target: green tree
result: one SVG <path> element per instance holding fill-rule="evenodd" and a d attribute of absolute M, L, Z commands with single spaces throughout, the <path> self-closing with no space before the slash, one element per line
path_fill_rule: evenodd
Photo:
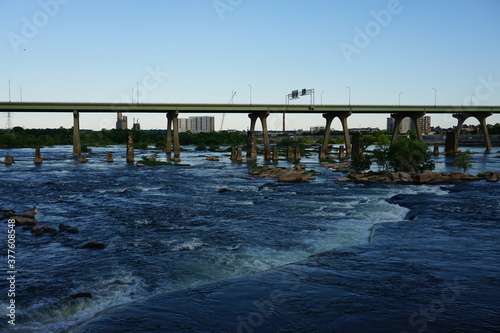
<path fill-rule="evenodd" d="M 379 166 L 379 170 L 384 172 L 388 171 L 390 166 L 388 157 L 390 146 L 390 142 L 387 135 L 382 133 L 377 136 L 377 147 L 373 151 L 373 156 L 375 163 Z"/>
<path fill-rule="evenodd" d="M 357 173 L 363 172 L 365 170 L 370 169 L 371 163 L 370 157 L 368 155 L 364 154 L 355 154 L 352 156 L 352 160 L 350 165 L 353 170 Z"/>
<path fill-rule="evenodd" d="M 470 150 L 466 150 L 468 151 L 464 152 L 455 159 L 454 164 L 456 166 L 463 170 L 463 173 L 467 173 L 468 170 L 472 167 L 471 156 L 472 152 Z"/>
<path fill-rule="evenodd" d="M 390 167 L 397 172 L 421 172 L 425 170 L 434 170 L 435 166 L 427 147 L 425 143 L 421 141 L 404 138 L 396 141 L 389 149 L 387 156 Z"/>

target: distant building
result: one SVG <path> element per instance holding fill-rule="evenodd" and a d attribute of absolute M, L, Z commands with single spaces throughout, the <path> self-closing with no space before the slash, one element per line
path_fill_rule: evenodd
<path fill-rule="evenodd" d="M 127 129 L 128 127 L 128 123 L 127 116 L 123 116 L 121 112 L 118 112 L 117 115 L 116 129 Z"/>
<path fill-rule="evenodd" d="M 406 117 L 402 120 L 402 121 L 399 126 L 398 132 L 401 133 L 407 133 L 410 131 L 416 131 L 416 129 L 415 125 L 411 119 L 412 118 Z M 422 133 L 430 133 L 431 131 L 431 120 L 430 116 L 425 116 L 420 118 L 420 128 L 422 131 Z M 387 118 L 387 131 L 394 131 L 395 122 L 395 118 Z"/>
<path fill-rule="evenodd" d="M 140 126 L 139 119 L 135 120 L 137 119 L 133 118 L 133 125 L 132 130 L 140 131 L 138 130 L 140 130 Z"/>
<path fill-rule="evenodd" d="M 202 117 L 191 117 L 186 119 L 178 118 L 178 124 L 179 132 L 183 132 L 190 131 L 193 133 L 202 133 L 211 132 L 215 131 L 215 117 L 207 116 Z"/>
<path fill-rule="evenodd" d="M 311 126 L 310 128 L 310 132 L 312 133 L 316 133 L 322 131 L 323 131 L 327 128 L 324 126 Z"/>
<path fill-rule="evenodd" d="M 370 127 L 367 127 L 363 128 L 352 128 L 348 130 L 351 132 L 377 132 L 381 130 L 378 127 L 374 128 Z"/>

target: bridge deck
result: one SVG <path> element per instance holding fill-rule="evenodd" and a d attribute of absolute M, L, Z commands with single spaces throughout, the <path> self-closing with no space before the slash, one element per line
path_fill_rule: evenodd
<path fill-rule="evenodd" d="M 57 102 L 28 102 L 18 103 L 0 102 L 0 112 L 71 112 L 74 110 L 81 112 L 93 112 L 97 113 L 116 112 L 147 113 L 165 113 L 171 111 L 178 111 L 182 113 L 241 113 L 262 112 L 281 113 L 285 111 L 287 113 L 313 113 L 346 112 L 371 114 L 385 114 L 397 112 L 424 112 L 428 114 L 445 113 L 451 114 L 464 112 L 471 113 L 483 112 L 500 113 L 500 106 L 436 106 L 414 105 L 403 105 L 399 106 L 391 105 L 294 105 L 272 104 L 186 104 L 172 103 L 167 104 L 159 103 L 145 103 L 137 104 L 115 103 L 79 103 Z"/>

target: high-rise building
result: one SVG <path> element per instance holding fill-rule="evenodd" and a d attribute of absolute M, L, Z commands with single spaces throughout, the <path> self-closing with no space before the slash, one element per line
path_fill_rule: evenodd
<path fill-rule="evenodd" d="M 215 131 L 215 117 L 206 116 L 202 117 L 191 117 L 187 119 L 178 118 L 178 124 L 179 132 L 191 131 L 193 133 L 200 133 L 211 132 Z"/>
<path fill-rule="evenodd" d="M 117 115 L 116 129 L 127 129 L 128 127 L 128 125 L 127 116 L 123 116 L 121 112 L 118 112 Z"/>

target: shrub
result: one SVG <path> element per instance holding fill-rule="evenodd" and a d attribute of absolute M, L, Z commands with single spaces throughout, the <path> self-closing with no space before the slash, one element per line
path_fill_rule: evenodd
<path fill-rule="evenodd" d="M 435 166 L 434 162 L 431 158 L 427 146 L 424 142 L 405 138 L 397 140 L 389 149 L 387 156 L 389 165 L 395 172 L 421 172 L 425 170 L 434 170 Z"/>
<path fill-rule="evenodd" d="M 470 150 L 466 150 L 468 151 L 464 152 L 459 156 L 455 159 L 454 164 L 456 166 L 462 170 L 463 170 L 463 173 L 467 173 L 468 170 L 472 167 L 471 156 L 472 152 Z"/>

